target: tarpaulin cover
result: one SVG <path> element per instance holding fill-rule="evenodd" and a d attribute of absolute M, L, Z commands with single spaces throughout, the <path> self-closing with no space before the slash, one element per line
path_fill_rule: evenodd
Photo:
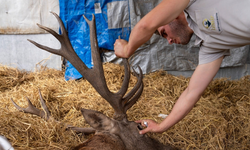
<path fill-rule="evenodd" d="M 123 1 L 119 0 L 66 0 L 59 0 L 60 8 L 60 16 L 65 25 L 66 29 L 67 29 L 69 38 L 74 49 L 78 55 L 86 65 L 90 68 L 92 67 L 91 49 L 90 44 L 90 39 L 89 28 L 87 23 L 84 19 L 82 15 L 84 15 L 90 20 L 92 20 L 92 14 L 95 14 L 96 24 L 97 38 L 99 47 L 111 50 L 113 50 L 113 45 L 115 41 L 119 36 L 123 39 L 128 40 L 130 32 L 129 7 L 129 3 L 127 0 Z M 77 79 L 82 77 L 78 71 L 74 68 L 70 62 L 67 62 L 65 74 L 65 80 L 73 79 Z"/>
<path fill-rule="evenodd" d="M 200 49 L 199 45 L 195 45 L 195 34 L 192 38 L 190 42 L 186 45 L 175 44 L 169 45 L 167 39 L 161 37 L 161 36 L 154 34 L 150 39 L 150 40 L 137 49 L 135 53 L 130 57 L 129 62 L 131 66 L 140 66 L 144 74 L 145 74 L 159 70 L 176 71 L 183 71 L 179 73 L 181 74 L 185 71 L 193 70 L 197 67 L 198 63 L 198 54 Z M 144 16 L 163 0 L 129 0 L 130 15 L 131 25 L 131 30 L 140 20 Z M 245 64 L 248 56 L 249 46 L 243 46 L 243 47 L 232 49 L 230 51 L 230 56 L 226 56 L 223 61 L 221 67 L 232 67 L 241 66 Z M 123 60 L 117 58 L 115 54 L 111 52 L 107 52 L 103 57 L 104 60 L 108 62 L 117 63 L 121 64 Z"/>

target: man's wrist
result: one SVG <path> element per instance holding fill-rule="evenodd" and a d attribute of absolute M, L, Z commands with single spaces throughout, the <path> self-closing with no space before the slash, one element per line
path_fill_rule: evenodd
<path fill-rule="evenodd" d="M 169 128 L 163 123 L 165 122 L 160 122 L 162 123 L 158 124 L 158 128 L 159 132 L 163 132 L 167 130 Z"/>
<path fill-rule="evenodd" d="M 128 44 L 124 46 L 124 54 L 125 58 L 128 58 L 132 55 L 129 53 Z"/>

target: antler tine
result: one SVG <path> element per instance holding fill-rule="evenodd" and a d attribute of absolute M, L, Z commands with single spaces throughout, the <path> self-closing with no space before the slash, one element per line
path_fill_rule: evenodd
<path fill-rule="evenodd" d="M 136 76 L 138 80 L 136 85 L 131 91 L 135 89 L 135 92 L 134 91 L 128 94 L 129 95 L 129 94 L 133 96 L 131 99 L 129 97 L 131 96 L 128 96 L 126 97 L 130 99 L 128 100 L 130 101 L 126 100 L 125 106 L 124 110 L 125 108 L 125 112 L 126 111 L 134 105 L 141 95 L 143 90 L 144 84 L 143 86 L 142 77 L 142 71 L 140 67 L 138 66 L 140 72 L 139 76 L 135 71 L 133 67 L 133 69 Z M 136 94 L 134 93 L 136 92 Z"/>
<path fill-rule="evenodd" d="M 92 73 L 88 74 L 91 76 L 89 77 L 85 77 L 92 85 L 93 86 L 95 87 L 96 90 L 102 95 L 102 93 L 109 93 L 111 93 L 110 92 L 107 87 L 104 75 L 104 73 L 101 58 L 99 50 L 99 48 L 97 40 L 96 31 L 95 17 L 96 16 L 92 15 L 92 19 L 91 21 L 87 19 L 85 15 L 83 15 L 83 16 L 89 27 L 90 32 L 90 36 L 91 52 L 93 63 L 93 69 L 90 71 L 88 71 Z M 98 76 L 100 84 L 97 84 L 95 83 L 96 81 L 96 79 L 93 78 L 93 74 L 95 74 Z M 91 80 L 95 80 L 95 81 L 93 81 Z M 94 86 L 98 86 L 99 87 L 97 87 Z M 97 90 L 100 89 L 102 90 Z M 99 92 L 103 92 L 101 93 Z"/>
<path fill-rule="evenodd" d="M 97 131 L 95 129 L 90 127 L 88 128 L 75 127 L 70 125 L 68 125 L 67 128 L 68 129 L 75 131 L 79 133 L 83 133 L 88 135 L 89 134 L 95 133 Z"/>
<path fill-rule="evenodd" d="M 102 71 L 103 73 L 102 64 L 102 63 L 99 50 L 97 39 L 96 32 L 96 30 L 95 17 L 93 13 L 92 17 L 92 21 L 88 20 L 83 14 L 83 16 L 89 26 L 90 32 L 90 34 L 91 50 L 93 62 L 93 69 L 95 69 L 95 70 L 100 72 Z"/>
<path fill-rule="evenodd" d="M 10 98 L 10 99 L 15 107 L 19 110 L 25 112 L 25 109 L 21 107 L 14 102 L 12 98 Z M 32 105 L 32 104 L 27 97 L 26 97 L 28 101 L 28 104 L 31 105 Z"/>
<path fill-rule="evenodd" d="M 45 113 L 45 115 L 48 119 L 50 115 L 50 113 L 46 105 L 41 93 L 40 89 L 38 89 L 39 93 L 40 101 L 42 107 Z"/>
<path fill-rule="evenodd" d="M 55 49 L 53 49 L 49 47 L 39 44 L 36 42 L 32 40 L 27 39 L 27 40 L 36 46 L 51 53 L 58 55 L 60 55 L 59 50 Z"/>
<path fill-rule="evenodd" d="M 123 98 L 123 102 L 124 104 L 128 102 L 132 96 L 136 93 L 141 86 L 142 84 L 142 79 L 143 75 L 142 77 L 142 71 L 140 67 L 138 65 L 139 71 L 139 75 L 137 74 L 133 67 L 132 66 L 133 72 L 134 72 L 136 76 L 138 81 L 137 82 L 133 89 Z"/>
<path fill-rule="evenodd" d="M 37 23 L 37 26 L 42 29 L 50 33 L 56 38 L 59 40 L 60 40 L 60 35 L 56 32 L 53 30 L 49 28 L 44 26 Z"/>
<path fill-rule="evenodd" d="M 142 84 L 135 95 L 134 95 L 132 99 L 130 99 L 130 101 L 126 104 L 124 110 L 125 108 L 125 112 L 126 111 L 134 105 L 137 101 L 141 95 L 143 90 L 143 86 L 144 88 L 143 84 L 142 82 Z"/>
<path fill-rule="evenodd" d="M 65 28 L 64 24 L 60 18 L 57 14 L 51 11 L 50 13 L 52 13 L 56 18 L 60 26 L 60 27 L 62 34 L 67 34 L 67 30 Z"/>
<path fill-rule="evenodd" d="M 91 21 L 87 19 L 87 18 L 84 14 L 83 16 L 89 27 L 90 32 L 90 36 L 91 52 L 93 63 L 93 69 L 89 72 L 93 72 L 89 75 L 92 76 L 87 79 L 86 77 L 85 77 L 92 85 L 102 97 L 104 97 L 109 103 L 113 103 L 108 101 L 110 95 L 113 95 L 108 88 L 106 84 L 106 80 L 105 79 L 104 74 L 100 52 L 97 39 L 96 30 L 95 17 L 93 13 L 92 15 L 92 19 Z M 92 74 L 95 74 L 99 77 L 97 77 L 99 80 L 97 84 L 94 82 L 96 82 L 96 79 L 94 79 Z M 95 80 L 95 81 L 91 81 L 91 80 Z"/>
<path fill-rule="evenodd" d="M 122 58 L 123 62 L 125 73 L 122 86 L 121 88 L 117 93 L 117 95 L 122 95 L 122 98 L 124 96 L 127 91 L 129 83 L 130 77 L 130 68 L 128 62 L 128 60 L 127 59 L 123 59 Z"/>

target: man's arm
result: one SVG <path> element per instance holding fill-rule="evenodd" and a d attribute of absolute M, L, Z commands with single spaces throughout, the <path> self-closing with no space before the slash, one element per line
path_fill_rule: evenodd
<path fill-rule="evenodd" d="M 189 2 L 189 0 L 164 0 L 152 10 L 139 21 L 133 29 L 130 35 L 129 42 L 126 41 L 121 39 L 117 39 L 114 45 L 115 54 L 119 57 L 126 58 L 130 57 L 136 50 L 138 48 L 143 44 L 149 40 L 153 34 L 157 29 L 159 27 L 167 24 L 173 20 L 185 9 Z"/>
<path fill-rule="evenodd" d="M 144 121 L 148 122 L 148 127 L 139 133 L 143 134 L 147 132 L 163 132 L 165 131 L 185 117 L 190 111 L 196 103 L 200 98 L 202 94 L 209 84 L 213 79 L 220 67 L 223 57 L 220 58 L 207 64 L 203 64 L 198 66 L 194 72 L 191 78 L 188 86 L 184 92 L 181 95 L 174 106 L 171 112 L 167 118 L 159 124 L 151 120 L 145 120 L 135 121 L 138 123 L 142 123 L 142 126 Z"/>

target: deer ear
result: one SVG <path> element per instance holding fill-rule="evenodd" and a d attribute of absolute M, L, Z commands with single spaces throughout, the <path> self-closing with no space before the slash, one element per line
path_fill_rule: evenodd
<path fill-rule="evenodd" d="M 103 131 L 103 130 L 106 131 L 111 131 L 109 130 L 114 129 L 115 123 L 116 122 L 105 115 L 97 111 L 85 109 L 82 108 L 81 111 L 83 116 L 89 125 L 96 130 Z"/>

